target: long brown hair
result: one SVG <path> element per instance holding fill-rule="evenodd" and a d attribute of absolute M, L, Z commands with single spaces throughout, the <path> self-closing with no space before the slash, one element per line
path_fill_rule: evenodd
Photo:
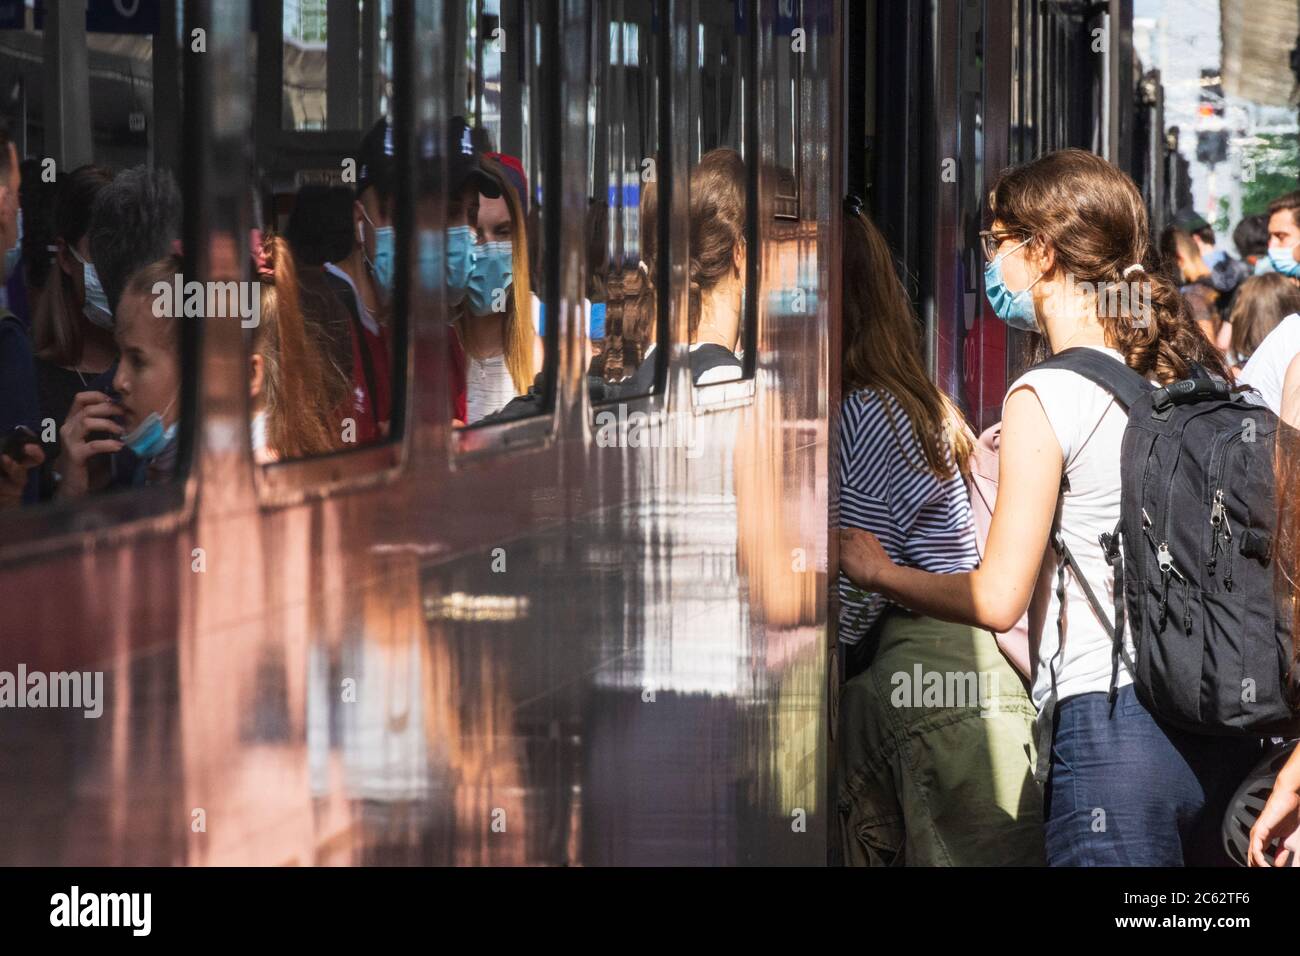
<path fill-rule="evenodd" d="M 76 367 L 82 360 L 84 344 L 85 319 L 77 305 L 74 282 L 55 262 L 33 318 L 34 347 L 37 357 L 59 366 Z M 95 197 L 113 179 L 109 170 L 86 164 L 59 178 L 53 213 L 53 238 L 62 240 L 68 249 L 72 250 L 87 232 Z"/>
<path fill-rule="evenodd" d="M 718 148 L 705 153 L 691 172 L 689 196 L 689 296 L 688 329 L 693 341 L 701 320 L 703 295 L 717 285 L 733 270 L 735 251 L 745 240 L 746 207 L 744 162 L 736 151 L 728 148 Z"/>
<path fill-rule="evenodd" d="M 863 212 L 847 212 L 844 221 L 843 254 L 843 342 L 842 387 L 845 395 L 868 388 L 882 397 L 892 396 L 901 407 L 921 447 L 925 468 L 941 479 L 953 476 L 953 462 L 964 473 L 973 448 L 973 437 L 958 406 L 931 381 L 921 360 L 922 348 L 919 322 L 897 271 L 886 239 Z M 900 451 L 908 447 L 891 415 L 891 422 Z"/>
<path fill-rule="evenodd" d="M 1277 543 L 1274 570 L 1275 594 L 1289 606 L 1292 626 L 1293 660 L 1300 661 L 1300 432 L 1285 421 L 1278 421 L 1275 449 L 1275 488 L 1277 505 L 1276 524 Z"/>
<path fill-rule="evenodd" d="M 1244 363 L 1254 352 L 1266 336 L 1289 314 L 1300 312 L 1300 289 L 1289 279 L 1276 271 L 1249 278 L 1237 289 L 1229 319 L 1232 326 L 1232 349 L 1240 363 Z"/>
<path fill-rule="evenodd" d="M 1128 176 L 1100 157 L 1078 149 L 1064 149 L 1007 170 L 998 179 L 990 195 L 991 215 L 1011 233 L 1029 239 L 1038 250 L 1048 244 L 1054 252 L 1056 269 L 1098 289 L 1117 289 L 1117 296 L 1107 295 L 1108 307 L 1103 309 L 1099 296 L 1098 317 L 1107 338 L 1123 355 L 1128 366 L 1144 375 L 1154 375 L 1162 385 L 1190 377 L 1193 362 L 1231 382 L 1231 376 L 1220 354 L 1193 323 L 1177 287 L 1162 273 L 1151 248 L 1146 207 L 1136 186 Z M 1138 306 L 1128 292 L 1133 282 L 1146 285 Z M 1133 263 L 1142 266 L 1141 271 L 1126 278 L 1125 273 Z"/>
<path fill-rule="evenodd" d="M 299 458 L 327 453 L 342 447 L 340 398 L 347 390 L 341 373 L 330 360 L 319 335 L 314 334 L 303 314 L 299 292 L 298 269 L 285 239 L 273 236 L 262 243 L 270 270 L 260 275 L 260 321 L 254 334 L 254 347 L 263 360 L 263 390 L 268 449 L 281 459 Z"/>

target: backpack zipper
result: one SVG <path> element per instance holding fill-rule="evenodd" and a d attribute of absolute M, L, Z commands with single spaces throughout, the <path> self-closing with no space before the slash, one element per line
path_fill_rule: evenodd
<path fill-rule="evenodd" d="M 1156 559 L 1161 575 L 1161 589 L 1158 628 L 1163 629 L 1167 620 L 1169 582 L 1171 577 L 1175 577 L 1183 584 L 1185 593 L 1184 602 L 1184 630 L 1190 630 L 1190 597 L 1188 581 L 1176 567 L 1167 541 L 1157 543 L 1151 530 L 1152 522 L 1145 508 L 1142 511 L 1144 532 L 1156 553 Z"/>

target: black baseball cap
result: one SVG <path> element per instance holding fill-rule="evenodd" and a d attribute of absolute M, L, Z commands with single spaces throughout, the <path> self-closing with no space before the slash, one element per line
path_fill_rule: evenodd
<path fill-rule="evenodd" d="M 462 116 L 453 116 L 449 124 L 448 145 L 448 164 L 453 193 L 458 194 L 471 184 L 481 194 L 490 198 L 497 198 L 502 194 L 498 182 L 483 169 L 480 154 L 473 142 L 472 129 Z"/>

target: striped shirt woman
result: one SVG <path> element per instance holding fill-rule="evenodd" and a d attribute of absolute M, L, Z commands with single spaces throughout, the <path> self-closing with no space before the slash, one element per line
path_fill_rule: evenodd
<path fill-rule="evenodd" d="M 859 528 L 873 532 L 893 561 L 939 574 L 973 570 L 979 563 L 968 493 L 959 470 L 953 466 L 951 449 L 944 450 L 952 477 L 939 479 L 927 465 L 921 443 L 900 404 L 890 392 L 863 388 L 844 399 L 841 412 L 839 453 L 840 475 L 839 527 Z M 887 605 L 882 594 L 860 592 L 842 572 L 839 576 L 840 612 L 839 640 L 854 645 L 865 636 Z"/>

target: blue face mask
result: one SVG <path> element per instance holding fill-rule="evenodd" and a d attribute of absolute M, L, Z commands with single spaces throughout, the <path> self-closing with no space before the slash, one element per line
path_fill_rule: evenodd
<path fill-rule="evenodd" d="M 385 298 L 391 297 L 394 279 L 395 255 L 395 237 L 394 228 L 390 226 L 376 227 L 367 216 L 365 220 L 374 232 L 374 259 L 366 258 L 367 263 L 376 282 Z M 364 242 L 362 246 L 364 256 Z"/>
<path fill-rule="evenodd" d="M 23 239 L 23 220 L 21 206 L 17 213 L 17 235 L 14 246 L 5 252 L 4 261 L 4 282 L 8 282 L 16 269 L 21 256 L 21 247 Z"/>
<path fill-rule="evenodd" d="M 1274 271 L 1289 277 L 1300 276 L 1300 264 L 1295 260 L 1293 248 L 1275 247 L 1268 250 L 1268 259 Z"/>
<path fill-rule="evenodd" d="M 1274 271 L 1274 269 L 1268 256 L 1267 255 L 1258 257 L 1255 263 L 1254 268 L 1254 275 L 1262 275 Z"/>
<path fill-rule="evenodd" d="M 164 428 L 162 416 L 155 412 L 151 412 L 134 430 L 120 439 L 138 457 L 147 462 L 157 458 L 175 439 L 178 429 L 178 422 Z"/>
<path fill-rule="evenodd" d="M 72 247 L 68 246 L 68 250 L 79 263 L 83 264 L 83 276 L 85 292 L 85 300 L 83 304 L 83 313 L 88 321 L 100 328 L 110 331 L 114 329 L 113 315 L 109 307 L 107 298 L 94 266 L 82 259 Z"/>
<path fill-rule="evenodd" d="M 474 248 L 467 286 L 469 310 L 476 315 L 485 315 L 495 311 L 504 311 L 504 292 L 511 285 L 513 252 L 511 241 L 498 241 L 481 244 Z"/>
<path fill-rule="evenodd" d="M 447 287 L 449 298 L 452 304 L 459 304 L 465 297 L 472 264 L 473 236 L 469 225 L 450 227 L 447 231 Z"/>
<path fill-rule="evenodd" d="M 1042 275 L 1024 290 L 1015 293 L 1008 289 L 1003 278 L 1001 262 L 1009 255 L 1031 241 L 1027 239 L 1007 253 L 997 257 L 986 266 L 984 275 L 986 294 L 995 314 L 1010 327 L 1024 331 L 1038 331 L 1036 314 L 1031 291 Z"/>

